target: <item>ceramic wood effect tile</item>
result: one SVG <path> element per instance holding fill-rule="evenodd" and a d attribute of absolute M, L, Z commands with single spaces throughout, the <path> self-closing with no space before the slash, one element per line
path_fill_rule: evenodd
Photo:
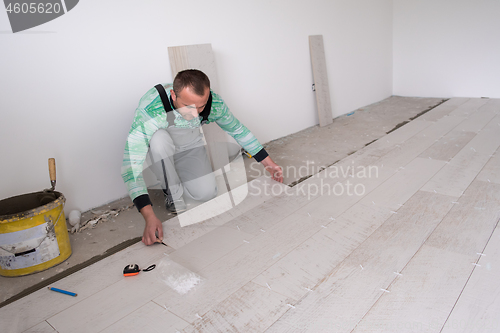
<path fill-rule="evenodd" d="M 435 121 L 447 116 L 459 106 L 463 104 L 469 100 L 468 98 L 452 98 L 434 108 L 420 117 L 422 121 L 423 120 L 428 121 Z"/>
<path fill-rule="evenodd" d="M 478 257 L 477 253 L 483 251 L 499 218 L 497 210 L 493 208 L 498 201 L 499 191 L 498 185 L 486 184 L 482 182 L 476 182 L 456 204 L 453 200 L 453 207 L 432 233 L 422 247 L 401 272 L 402 278 L 397 280 L 391 285 L 390 294 L 384 295 L 360 322 L 355 331 L 360 332 L 415 332 L 419 330 L 431 332 L 440 332 L 475 267 Z M 482 206 L 486 202 L 490 202 L 489 207 Z M 482 207 L 486 209 L 477 210 L 473 207 Z"/>
<path fill-rule="evenodd" d="M 380 298 L 355 327 L 354 332 L 440 332 L 461 291 L 473 269 L 472 263 L 478 256 L 460 254 L 436 249 L 424 244 L 418 252 L 400 273 L 404 274 L 391 284 L 389 289 L 390 293 L 384 293 Z"/>
<path fill-rule="evenodd" d="M 483 332 L 496 332 L 500 331 L 500 319 L 498 315 L 500 311 L 500 287 L 498 283 L 498 278 L 500 274 L 500 230 L 498 224 L 483 252 L 478 255 L 478 260 L 473 272 L 458 300 L 442 331 L 443 333 L 458 332 L 476 333 Z"/>
<path fill-rule="evenodd" d="M 22 333 L 56 333 L 56 330 L 45 321 L 29 329 Z"/>
<path fill-rule="evenodd" d="M 216 333 L 221 332 L 263 332 L 292 306 L 293 300 L 286 297 L 264 287 L 249 282 L 240 289 L 219 304 L 195 322 L 191 328 L 185 330 L 185 332 L 212 332 Z"/>
<path fill-rule="evenodd" d="M 450 116 L 463 116 L 468 117 L 474 113 L 489 101 L 488 99 L 482 99 L 472 98 L 459 105 L 458 105 L 456 109 L 450 112 Z"/>
<path fill-rule="evenodd" d="M 449 161 L 469 143 L 477 134 L 473 132 L 466 132 L 462 131 L 452 130 L 447 134 L 434 143 L 434 144 L 419 155 L 419 157 L 424 158 L 437 159 L 445 161 Z"/>
<path fill-rule="evenodd" d="M 169 291 L 154 299 L 157 304 L 165 304 L 178 316 L 191 323 L 196 319 L 196 314 L 203 315 L 266 269 L 278 261 L 281 256 L 285 255 L 320 230 L 323 221 L 310 217 L 298 215 L 290 215 L 249 241 L 245 242 L 244 246 L 237 248 L 229 254 L 203 269 L 198 273 L 207 281 L 194 291 L 183 296 Z"/>
<path fill-rule="evenodd" d="M 493 101 L 489 101 L 478 108 L 476 112 L 472 113 L 468 118 L 466 122 L 464 122 L 455 128 L 456 131 L 472 132 L 476 133 L 486 126 L 497 113 L 498 109 Z"/>
<path fill-rule="evenodd" d="M 462 97 L 453 97 L 449 99 L 443 104 L 455 106 L 459 106 L 470 100 L 470 98 Z"/>
<path fill-rule="evenodd" d="M 265 201 L 254 209 L 243 214 L 237 218 L 232 220 L 225 224 L 225 226 L 254 235 L 259 235 L 275 225 L 285 218 L 296 213 L 297 210 L 307 204 L 310 201 L 304 196 L 296 193 L 292 188 L 285 191 L 269 200 Z M 268 190 L 273 193 L 273 187 Z M 282 188 L 280 185 L 278 188 Z M 277 191 L 276 193 L 281 193 Z"/>
<path fill-rule="evenodd" d="M 163 307 L 153 302 L 148 302 L 143 306 L 109 326 L 101 332 L 103 333 L 126 332 L 169 333 L 179 332 L 188 327 L 189 324 L 173 314 Z"/>
<path fill-rule="evenodd" d="M 180 71 L 188 69 L 197 69 L 202 71 L 210 78 L 210 88 L 215 92 L 219 92 L 218 79 L 215 63 L 215 59 L 211 44 L 197 44 L 193 45 L 188 45 L 168 47 L 168 51 L 172 74 L 173 78 Z M 219 143 L 228 142 L 228 134 L 214 123 L 204 125 L 202 131 L 207 143 L 207 147 L 208 155 L 214 171 L 222 168 L 229 163 L 229 159 L 227 146 Z"/>
<path fill-rule="evenodd" d="M 492 182 L 500 184 L 500 156 L 499 149 L 497 149 L 493 156 L 489 160 L 483 168 L 476 178 L 476 180 L 488 182 Z"/>
<path fill-rule="evenodd" d="M 132 326 L 139 330 L 158 331 L 313 332 L 482 332 L 493 329 L 499 308 L 497 259 L 500 241 L 498 234 L 500 187 L 498 177 L 500 134 L 498 100 L 454 98 L 337 163 L 335 167 L 362 166 L 378 166 L 380 175 L 362 181 L 368 191 L 355 199 L 345 196 L 328 197 L 297 192 L 285 193 L 288 188 L 279 183 L 279 195 L 268 192 L 272 183 L 262 180 L 249 190 L 256 193 L 234 209 L 197 225 L 181 228 L 178 221 L 164 223 L 166 237 L 177 250 L 161 245 L 146 247 L 140 243 L 60 280 L 56 287 L 79 292 L 77 299 L 42 289 L 0 310 L 1 327 L 9 332 L 37 331 L 80 332 L 91 326 L 94 331 L 115 332 Z M 155 272 L 143 273 L 132 279 L 124 279 L 121 274 L 122 268 L 133 260 L 143 267 L 150 262 L 161 262 L 169 257 L 197 271 L 204 281 L 189 293 L 181 295 L 165 285 Z M 320 174 L 302 181 L 297 188 L 321 184 Z M 345 175 L 326 180 L 331 184 L 356 178 Z"/>
<path fill-rule="evenodd" d="M 390 292 L 392 282 L 400 277 L 398 273 L 405 267 L 452 206 L 450 198 L 445 196 L 430 195 L 421 191 L 402 208 L 398 214 L 394 215 L 384 223 L 349 255 L 332 273 L 327 276 L 310 292 L 296 304 L 296 309 L 288 312 L 270 328 L 268 332 L 278 332 L 299 330 L 314 332 L 325 332 L 330 330 L 337 332 L 350 332 L 382 295 Z"/>
<path fill-rule="evenodd" d="M 500 144 L 500 132 L 498 129 L 500 120 L 500 116 L 495 116 L 482 131 L 477 134 L 439 173 L 424 186 L 423 190 L 428 191 L 433 191 L 452 196 L 459 196 L 462 194 L 488 161 L 493 153 L 496 151 Z"/>
<path fill-rule="evenodd" d="M 250 241 L 255 236 L 244 232 L 222 226 L 200 237 L 178 249 L 169 255 L 169 259 L 170 259 L 180 264 L 193 272 L 197 272 L 237 248 L 237 247 L 244 246 L 244 240 Z"/>
<path fill-rule="evenodd" d="M 320 126 L 325 126 L 333 122 L 332 110 L 331 106 L 330 93 L 328 81 L 328 74 L 326 66 L 326 61 L 322 35 L 316 35 L 312 36 L 309 36 L 309 43 L 312 66 L 317 107 Z"/>
<path fill-rule="evenodd" d="M 34 293 L 0 309 L 0 321 L 7 332 L 21 332 L 88 298 L 102 291 L 123 279 L 122 271 L 125 266 L 131 263 L 136 263 L 145 268 L 151 259 L 173 251 L 173 249 L 158 244 L 147 248 L 143 243 L 138 243 L 67 277 L 51 285 L 60 289 L 76 292 L 79 296 L 71 297 L 42 288 Z"/>
<path fill-rule="evenodd" d="M 277 183 L 266 176 L 262 176 L 248 183 L 248 194 L 242 203 L 223 213 L 217 216 L 210 218 L 205 221 L 189 226 L 181 227 L 177 216 L 163 223 L 164 233 L 164 242 L 173 248 L 177 249 L 200 237 L 222 225 L 252 210 L 267 200 L 273 198 L 272 192 L 268 190 L 271 186 L 283 187 L 287 185 Z"/>
<path fill-rule="evenodd" d="M 444 249 L 448 251 L 460 253 L 466 255 L 475 254 L 482 251 L 496 224 L 500 216 L 500 185 L 492 183 L 474 181 L 460 199 L 456 201 L 455 207 L 445 218 L 442 224 L 434 233 L 432 238 L 428 240 L 427 244 L 436 248 Z"/>
<path fill-rule="evenodd" d="M 366 195 L 359 203 L 383 211 L 396 211 L 415 193 L 445 165 L 445 161 L 416 158 L 378 187 L 373 191 Z"/>
<path fill-rule="evenodd" d="M 115 271 L 115 275 L 120 277 L 120 280 L 109 286 L 105 289 L 81 301 L 70 307 L 47 319 L 48 323 L 61 333 L 68 332 L 86 332 L 90 329 L 98 332 L 104 329 L 143 306 L 153 298 L 165 291 L 168 287 L 158 279 L 158 269 L 148 272 L 142 272 L 135 276 L 129 277 L 123 277 L 122 269 Z M 161 257 L 151 258 L 149 264 L 154 263 L 158 264 L 165 255 Z"/>
<path fill-rule="evenodd" d="M 405 166 L 456 126 L 466 119 L 462 117 L 448 117 L 433 123 L 414 127 L 413 135 L 406 137 L 404 142 L 400 142 L 401 137 L 396 140 L 400 145 L 391 144 L 391 150 L 385 150 L 385 154 L 379 157 L 375 155 L 364 155 L 363 162 L 358 163 L 360 155 L 350 157 L 324 170 L 316 176 L 306 180 L 297 186 L 304 188 L 309 195 L 314 190 L 312 197 L 317 198 L 303 208 L 299 212 L 310 211 L 316 216 L 322 218 L 339 215 L 376 187 L 395 173 L 403 170 Z M 348 195 L 347 190 L 350 186 L 353 193 L 356 188 L 363 188 L 363 195 Z M 369 146 L 365 150 L 370 151 L 377 148 Z"/>
<path fill-rule="evenodd" d="M 396 147 L 382 157 L 380 162 L 384 161 L 384 166 L 392 166 L 398 168 L 403 167 L 434 144 L 438 140 L 454 129 L 454 128 L 467 119 L 463 117 L 445 117 L 435 122 Z"/>

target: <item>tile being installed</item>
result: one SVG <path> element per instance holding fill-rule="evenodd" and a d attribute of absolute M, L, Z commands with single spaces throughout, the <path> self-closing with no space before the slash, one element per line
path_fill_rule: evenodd
<path fill-rule="evenodd" d="M 243 245 L 245 240 L 249 241 L 255 236 L 232 228 L 224 227 L 220 227 L 206 234 L 183 246 L 169 255 L 170 259 L 193 271 L 197 272 L 230 252 L 238 247 Z"/>

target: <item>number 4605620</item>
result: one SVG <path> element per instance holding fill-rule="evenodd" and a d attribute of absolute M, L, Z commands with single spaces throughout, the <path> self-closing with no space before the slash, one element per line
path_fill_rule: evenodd
<path fill-rule="evenodd" d="M 45 13 L 49 14 L 54 13 L 59 13 L 61 10 L 61 5 L 58 3 L 53 4 L 51 3 L 9 3 L 7 7 L 6 6 L 6 10 L 9 14 L 12 13 L 25 13 L 23 14 L 30 13 Z"/>

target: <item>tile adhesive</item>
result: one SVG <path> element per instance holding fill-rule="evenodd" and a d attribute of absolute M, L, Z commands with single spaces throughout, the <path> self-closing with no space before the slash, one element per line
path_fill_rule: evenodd
<path fill-rule="evenodd" d="M 12 197 L 0 201 L 0 276 L 20 276 L 35 273 L 47 269 L 64 261 L 71 255 L 71 248 L 63 209 L 66 198 L 61 193 L 51 190 L 47 190 Z"/>

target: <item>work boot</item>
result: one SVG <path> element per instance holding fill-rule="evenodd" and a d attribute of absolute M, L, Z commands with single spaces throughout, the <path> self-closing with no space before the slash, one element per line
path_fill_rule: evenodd
<path fill-rule="evenodd" d="M 165 206 L 168 212 L 179 214 L 187 210 L 187 207 L 182 197 L 176 200 L 173 200 L 172 196 L 166 195 L 165 198 Z"/>

